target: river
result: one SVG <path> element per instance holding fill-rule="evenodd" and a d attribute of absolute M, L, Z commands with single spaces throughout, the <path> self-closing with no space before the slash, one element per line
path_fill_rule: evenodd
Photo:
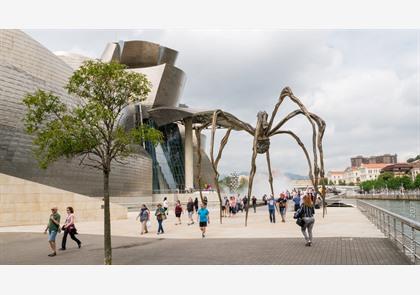
<path fill-rule="evenodd" d="M 392 212 L 413 220 L 420 222 L 420 201 L 397 200 L 364 200 L 367 202 Z"/>

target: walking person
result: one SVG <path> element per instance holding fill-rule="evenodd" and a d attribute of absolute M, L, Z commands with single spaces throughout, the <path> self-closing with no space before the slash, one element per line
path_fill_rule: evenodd
<path fill-rule="evenodd" d="M 187 205 L 188 218 L 190 221 L 191 222 L 187 223 L 189 225 L 194 224 L 194 218 L 193 220 L 194 212 L 194 203 L 191 197 L 190 199 L 189 197 Z"/>
<path fill-rule="evenodd" d="M 178 222 L 174 224 L 177 225 L 181 225 L 181 215 L 183 212 L 183 210 L 180 200 L 177 200 L 175 208 L 175 215 L 178 221 Z"/>
<path fill-rule="evenodd" d="M 293 196 L 292 200 L 294 204 L 294 211 L 296 212 L 300 207 L 301 200 L 300 193 L 296 193 L 294 190 L 293 195 Z"/>
<path fill-rule="evenodd" d="M 303 219 L 304 223 L 302 227 L 301 228 L 302 233 L 306 241 L 305 247 L 306 246 L 311 246 L 312 244 L 312 238 L 313 240 L 312 232 L 315 220 L 314 216 L 315 212 L 311 194 L 307 193 L 303 198 L 303 203 L 300 210 L 302 211 L 300 214 Z"/>
<path fill-rule="evenodd" d="M 275 217 L 276 203 L 273 195 L 271 195 L 269 199 L 268 198 L 267 202 L 269 213 L 270 223 L 275 223 Z"/>
<path fill-rule="evenodd" d="M 79 249 L 80 247 L 81 249 L 81 241 L 77 238 L 74 236 L 77 234 L 77 230 L 75 226 L 75 224 L 74 209 L 71 207 L 67 207 L 66 209 L 67 215 L 67 217 L 63 226 L 62 229 L 64 233 L 62 240 L 62 245 L 60 249 L 58 250 L 66 250 L 66 246 L 67 236 L 70 235 L 71 239 L 77 243 Z"/>
<path fill-rule="evenodd" d="M 254 196 L 252 198 L 252 204 L 254 211 L 255 214 L 256 212 L 257 198 Z"/>
<path fill-rule="evenodd" d="M 225 197 L 224 202 L 225 211 L 224 212 L 224 216 L 227 217 L 228 215 L 228 211 L 230 211 L 230 204 L 229 199 L 226 195 Z"/>
<path fill-rule="evenodd" d="M 222 217 L 226 217 L 225 213 L 226 209 L 225 204 L 226 196 L 224 196 L 222 201 L 221 202 L 221 211 Z"/>
<path fill-rule="evenodd" d="M 207 206 L 203 203 L 197 213 L 197 217 L 199 224 L 200 229 L 202 233 L 202 238 L 204 238 L 205 237 L 207 224 L 210 223 L 209 211 L 208 210 L 206 207 Z"/>
<path fill-rule="evenodd" d="M 244 210 L 247 210 L 248 204 L 248 199 L 246 195 L 245 195 L 243 199 L 242 199 Z"/>
<path fill-rule="evenodd" d="M 164 208 L 162 208 L 162 204 L 159 203 L 155 212 L 155 214 L 158 224 L 158 230 L 157 235 L 162 234 L 164 233 L 163 226 L 163 220 L 167 219 L 166 218 L 166 214 Z"/>
<path fill-rule="evenodd" d="M 282 193 L 281 192 L 280 197 L 278 200 L 279 208 L 280 215 L 282 219 L 282 222 L 285 222 L 285 218 L 287 210 L 287 199 L 288 201 L 286 194 Z"/>
<path fill-rule="evenodd" d="M 51 214 L 46 228 L 44 232 L 44 234 L 46 234 L 48 229 L 48 239 L 50 247 L 52 251 L 53 252 L 47 256 L 51 257 L 56 256 L 56 236 L 57 234 L 60 230 L 60 214 L 58 213 L 58 209 L 57 207 L 53 207 L 52 209 L 51 207 Z"/>
<path fill-rule="evenodd" d="M 141 226 L 141 232 L 140 234 L 142 235 L 146 233 L 148 233 L 147 224 L 147 223 L 150 219 L 150 212 L 146 205 L 144 204 L 142 204 L 141 209 L 138 216 L 136 217 L 136 221 L 139 217 L 140 218 Z"/>
<path fill-rule="evenodd" d="M 168 212 L 169 207 L 169 203 L 166 196 L 165 198 L 164 196 L 163 203 L 163 209 L 165 210 L 165 214 L 168 215 L 169 211 Z"/>
<path fill-rule="evenodd" d="M 237 206 L 236 197 L 234 196 L 232 196 L 231 205 L 232 216 L 235 216 L 237 212 Z"/>
<path fill-rule="evenodd" d="M 199 202 L 197 196 L 194 201 L 194 204 L 195 212 L 198 212 Z"/>

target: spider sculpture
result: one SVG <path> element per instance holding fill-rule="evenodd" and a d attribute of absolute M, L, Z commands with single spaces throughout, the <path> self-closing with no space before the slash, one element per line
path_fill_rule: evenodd
<path fill-rule="evenodd" d="M 265 154 L 268 167 L 269 179 L 268 179 L 272 195 L 274 196 L 273 180 L 269 150 L 270 146 L 270 139 L 275 135 L 285 134 L 293 137 L 304 153 L 309 167 L 309 177 L 317 195 L 321 195 L 323 206 L 323 217 L 326 213 L 325 198 L 324 167 L 322 141 L 326 125 L 324 121 L 318 116 L 308 111 L 301 101 L 295 96 L 289 87 L 285 87 L 281 92 L 279 100 L 275 106 L 270 119 L 265 111 L 258 112 L 257 117 L 257 122 L 255 128 L 233 116 L 220 110 L 213 111 L 212 121 L 195 127 L 196 136 L 198 143 L 198 148 L 199 152 L 198 159 L 199 170 L 198 181 L 201 182 L 201 151 L 200 134 L 203 129 L 211 126 L 211 138 L 210 157 L 215 176 L 215 184 L 220 204 L 220 222 L 222 222 L 222 212 L 221 210 L 222 202 L 218 180 L 219 176 L 217 168 L 222 155 L 223 150 L 228 141 L 232 129 L 237 130 L 242 130 L 254 137 L 253 144 L 248 190 L 248 199 L 252 194 L 253 182 L 256 170 L 256 158 L 258 154 Z M 281 127 L 288 121 L 298 115 L 303 115 L 310 123 L 312 130 L 312 160 L 305 146 L 297 135 L 293 132 L 289 130 L 282 130 Z M 287 97 L 299 107 L 290 113 L 273 126 L 274 120 L 280 106 Z M 218 125 L 222 125 L 228 129 L 221 141 L 217 156 L 214 158 L 214 153 L 215 133 Z M 248 212 L 249 205 L 246 207 L 245 226 L 247 226 Z M 322 187 L 321 192 L 319 190 L 320 178 Z M 201 191 L 200 187 L 200 195 L 202 196 Z"/>

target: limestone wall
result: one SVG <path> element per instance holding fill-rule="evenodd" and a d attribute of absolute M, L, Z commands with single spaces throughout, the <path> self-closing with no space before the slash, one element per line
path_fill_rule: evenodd
<path fill-rule="evenodd" d="M 98 221 L 103 220 L 103 210 L 101 207 L 103 203 L 100 199 L 91 198 L 86 196 L 66 191 L 49 186 L 6 175 L 0 173 L 0 226 L 12 226 L 25 225 L 46 224 L 51 213 L 51 207 L 57 206 L 62 217 L 62 224 L 66 215 L 66 207 L 71 206 L 75 209 L 76 222 L 81 221 Z M 111 220 L 127 219 L 127 208 L 116 204 L 111 204 Z"/>

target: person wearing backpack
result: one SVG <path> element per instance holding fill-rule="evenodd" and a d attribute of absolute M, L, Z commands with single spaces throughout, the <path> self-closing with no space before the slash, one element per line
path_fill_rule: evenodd
<path fill-rule="evenodd" d="M 194 201 L 193 203 L 192 198 L 189 198 L 189 200 L 187 204 L 187 208 L 188 216 L 190 222 L 187 224 L 190 225 L 194 224 L 193 216 L 194 212 Z"/>
<path fill-rule="evenodd" d="M 183 210 L 180 200 L 177 200 L 175 208 L 175 215 L 178 221 L 178 222 L 174 224 L 176 225 L 181 224 L 181 215 L 183 212 Z"/>
<path fill-rule="evenodd" d="M 194 201 L 194 204 L 195 212 L 198 212 L 199 202 L 197 196 Z"/>
<path fill-rule="evenodd" d="M 54 207 L 51 208 L 51 212 L 52 212 L 49 218 L 48 224 L 45 229 L 44 234 L 47 234 L 47 230 L 48 232 L 48 240 L 52 253 L 47 256 L 52 257 L 57 256 L 56 251 L 56 239 L 57 233 L 61 232 L 60 225 L 60 215 L 58 212 L 58 208 L 54 206 Z"/>
<path fill-rule="evenodd" d="M 141 209 L 138 216 L 137 215 L 136 220 L 139 219 L 140 219 L 141 225 L 141 233 L 139 234 L 143 235 L 144 233 L 148 233 L 147 224 L 147 223 L 150 219 L 150 212 L 148 208 L 147 208 L 145 204 L 142 204 Z"/>
<path fill-rule="evenodd" d="M 164 208 L 162 208 L 162 204 L 159 203 L 155 212 L 155 214 L 158 224 L 158 230 L 157 235 L 162 234 L 164 233 L 163 226 L 163 220 L 167 219 L 166 218 L 166 214 Z"/>
<path fill-rule="evenodd" d="M 255 214 L 256 212 L 257 198 L 254 196 L 252 198 L 252 204 L 254 211 Z"/>
<path fill-rule="evenodd" d="M 292 198 L 294 205 L 294 211 L 296 212 L 300 207 L 301 200 L 300 193 L 296 193 L 294 190 L 293 194 L 293 198 Z"/>

